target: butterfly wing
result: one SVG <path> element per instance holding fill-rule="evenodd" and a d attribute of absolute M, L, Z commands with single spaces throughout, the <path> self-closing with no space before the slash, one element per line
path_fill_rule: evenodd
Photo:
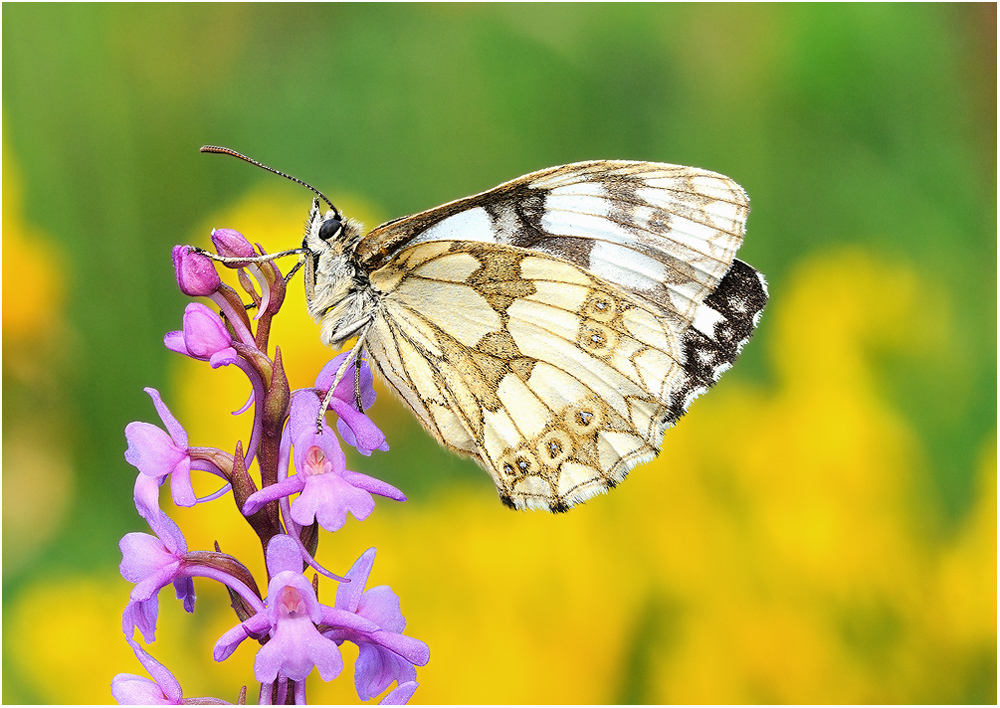
<path fill-rule="evenodd" d="M 559 257 L 675 314 L 691 323 L 698 303 L 714 290 L 730 266 L 743 238 L 750 203 L 741 187 L 726 176 L 695 168 L 658 163 L 618 161 L 591 161 L 546 169 L 520 177 L 486 192 L 383 225 L 364 238 L 355 253 L 362 267 L 371 272 L 391 262 L 404 247 L 435 241 L 476 241 L 509 245 Z"/>
<path fill-rule="evenodd" d="M 451 449 L 476 456 L 494 479 L 503 501 L 510 506 L 563 510 L 618 483 L 634 466 L 658 453 L 664 430 L 730 365 L 755 324 L 766 298 L 763 280 L 752 268 L 732 259 L 742 237 L 747 207 L 744 192 L 727 178 L 700 170 L 648 163 L 590 162 L 533 173 L 485 193 L 379 227 L 360 244 L 357 253 L 382 297 L 364 344 L 376 366 L 437 439 Z"/>

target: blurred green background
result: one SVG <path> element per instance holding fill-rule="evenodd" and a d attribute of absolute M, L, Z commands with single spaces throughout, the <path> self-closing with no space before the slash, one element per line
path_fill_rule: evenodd
<path fill-rule="evenodd" d="M 162 347 L 163 333 L 179 328 L 185 299 L 176 289 L 169 254 L 174 243 L 206 244 L 210 227 L 234 227 L 273 251 L 297 245 L 311 195 L 297 186 L 233 160 L 196 152 L 205 142 L 230 146 L 315 184 L 369 226 L 482 190 L 534 169 L 597 157 L 691 164 L 727 174 L 743 185 L 754 205 L 741 257 L 768 275 L 772 302 L 742 359 L 666 438 L 664 452 L 609 495 L 560 517 L 507 511 L 478 467 L 441 451 L 385 391 L 373 412 L 394 449 L 350 464 L 405 489 L 408 504 L 380 501 L 372 518 L 324 539 L 320 558 L 342 573 L 371 544 L 380 548 L 371 582 L 396 589 L 411 633 L 432 647 L 415 702 L 763 702 L 996 703 L 996 5 L 57 5 L 3 4 L 3 700 L 7 703 L 108 703 L 114 673 L 141 673 L 118 628 L 130 586 L 117 575 L 119 537 L 144 527 L 130 502 L 134 470 L 123 461 L 124 427 L 131 420 L 158 422 L 142 387 L 157 387 L 196 443 L 230 448 L 247 423 L 228 416 L 247 396 L 238 376 L 182 361 Z M 253 681 L 251 648 L 217 666 L 210 658 L 212 642 L 235 621 L 219 589 L 200 581 L 197 613 L 181 617 L 166 593 L 155 653 L 193 694 L 235 699 L 240 686 Z M 295 285 L 276 336 L 295 385 L 307 385 L 326 358 Z M 217 540 L 259 569 L 258 553 L 225 500 L 176 514 L 194 549 Z M 312 700 L 355 702 L 349 668 L 334 684 L 309 683 Z"/>

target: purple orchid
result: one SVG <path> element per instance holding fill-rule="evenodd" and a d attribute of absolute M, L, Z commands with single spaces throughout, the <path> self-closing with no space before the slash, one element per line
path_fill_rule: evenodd
<path fill-rule="evenodd" d="M 287 466 L 289 446 L 293 450 L 297 474 L 282 480 L 251 495 L 244 506 L 243 514 L 249 516 L 271 501 L 299 493 L 298 497 L 291 502 L 291 519 L 302 527 L 318 521 L 321 527 L 329 531 L 336 531 L 345 524 L 348 511 L 359 521 L 366 519 L 374 509 L 372 493 L 405 502 L 403 493 L 391 485 L 364 474 L 346 469 L 346 459 L 332 430 L 324 423 L 322 432 L 317 433 L 315 425 L 321 403 L 316 395 L 310 391 L 297 391 L 292 398 L 289 422 L 281 441 L 281 456 Z"/>
<path fill-rule="evenodd" d="M 338 416 L 337 429 L 344 441 L 358 450 L 362 455 L 369 456 L 373 450 L 388 451 L 389 448 L 384 435 L 363 411 L 373 406 L 376 397 L 371 369 L 362 361 L 359 375 L 355 373 L 356 360 L 350 364 L 335 390 L 329 406 Z M 341 366 L 349 353 L 344 352 L 326 364 L 317 377 L 315 383 L 316 388 L 324 393 L 328 390 Z M 355 383 L 359 384 L 360 399 L 362 411 L 357 410 Z"/>
<path fill-rule="evenodd" d="M 221 582 L 237 593 L 247 606 L 259 610 L 264 606 L 255 592 L 246 583 L 253 582 L 245 568 L 232 557 L 216 552 L 188 552 L 186 538 L 177 525 L 163 512 L 148 522 L 156 535 L 134 532 L 125 535 L 120 542 L 122 561 L 119 567 L 122 577 L 136 584 L 130 594 L 130 601 L 123 615 L 123 630 L 127 637 L 131 637 L 133 628 L 139 628 L 147 642 L 154 642 L 160 590 L 170 584 L 174 585 L 177 598 L 182 600 L 186 611 L 193 612 L 195 603 L 193 577 L 205 577 Z"/>
<path fill-rule="evenodd" d="M 319 604 L 311 585 L 302 574 L 302 560 L 299 545 L 290 536 L 278 535 L 271 539 L 267 551 L 267 566 L 271 579 L 265 609 L 229 631 L 217 642 L 214 654 L 217 662 L 227 658 L 245 638 L 270 636 L 270 640 L 257 653 L 254 670 L 256 678 L 263 683 L 274 683 L 279 676 L 296 681 L 305 680 L 315 665 L 324 681 L 332 680 L 342 671 L 343 663 L 336 642 L 323 636 L 317 628 L 318 624 L 342 627 L 358 632 L 377 630 L 377 625 L 354 614 Z"/>
<path fill-rule="evenodd" d="M 172 351 L 204 361 L 209 361 L 213 369 L 236 362 L 237 354 L 232 345 L 232 339 L 220 316 L 202 303 L 189 303 L 185 309 L 183 320 L 183 330 L 168 333 L 164 338 L 164 344 Z"/>
<path fill-rule="evenodd" d="M 171 481 L 171 491 L 174 502 L 180 506 L 191 507 L 197 502 L 190 476 L 191 466 L 187 433 L 163 402 L 159 393 L 154 388 L 145 388 L 169 434 L 149 423 L 133 422 L 126 426 L 125 433 L 128 444 L 124 459 L 140 471 L 134 490 L 135 501 L 140 514 L 148 520 L 159 514 L 158 489 L 169 474 Z"/>
<path fill-rule="evenodd" d="M 246 411 L 253 402 L 264 398 L 265 388 L 261 374 L 247 358 L 239 356 L 230 333 L 222 319 L 217 313 L 200 303 L 189 303 L 185 309 L 182 330 L 166 333 L 163 344 L 172 351 L 202 361 L 208 361 L 213 368 L 233 364 L 242 370 L 250 381 L 253 390 L 247 402 L 237 413 Z M 251 439 L 248 445 L 247 466 L 253 460 L 262 431 L 260 416 L 255 416 Z M 180 497 L 185 501 L 174 501 L 183 506 L 189 506 L 194 504 L 192 490 L 191 497 Z M 221 299 L 222 303 L 228 307 L 228 300 Z M 215 472 L 209 464 L 207 470 Z M 227 491 L 223 488 L 218 494 Z M 202 464 L 199 469 L 206 469 Z"/>
<path fill-rule="evenodd" d="M 183 572 L 187 543 L 181 531 L 171 519 L 161 512 L 151 523 L 156 536 L 143 533 L 128 533 L 119 543 L 123 558 L 119 567 L 122 575 L 125 579 L 136 584 L 130 594 L 130 600 L 123 617 L 123 626 L 127 636 L 132 637 L 131 627 L 139 628 L 148 643 L 155 639 L 155 630 L 158 613 L 158 592 L 170 583 L 174 584 L 178 600 L 182 599 L 186 612 L 193 612 L 195 601 L 193 579 Z"/>
<path fill-rule="evenodd" d="M 231 259 L 251 259 L 259 257 L 253 246 L 240 232 L 230 229 L 214 229 L 211 238 L 219 255 Z M 225 262 L 226 267 L 245 269 L 258 283 L 261 299 L 255 319 L 258 319 L 269 309 L 272 293 L 270 282 L 262 269 L 261 265 L 255 262 L 234 260 Z"/>
<path fill-rule="evenodd" d="M 172 253 L 178 286 L 184 294 L 194 297 L 202 296 L 210 298 L 226 316 L 236 332 L 239 341 L 249 346 L 254 345 L 254 339 L 245 321 L 245 311 L 233 290 L 222 283 L 211 259 L 189 246 L 176 246 Z"/>
<path fill-rule="evenodd" d="M 255 658 L 254 674 L 261 683 L 260 704 L 306 703 L 306 679 L 315 667 L 326 682 L 343 673 L 340 645 L 347 640 L 360 646 L 354 680 L 362 700 L 384 693 L 382 705 L 406 704 L 417 687 L 415 666 L 428 662 L 427 644 L 402 634 L 405 624 L 396 595 L 386 586 L 364 590 L 376 550 L 372 548 L 357 561 L 346 579 L 319 566 L 314 557 L 320 540 L 315 524 L 333 532 L 343 527 L 349 514 L 362 521 L 375 509 L 374 494 L 404 502 L 400 489 L 348 468 L 337 434 L 320 414 L 321 398 L 328 394 L 341 438 L 367 457 L 374 450 L 389 450 L 384 434 L 364 412 L 375 402 L 371 371 L 364 362 L 352 361 L 331 393 L 330 388 L 348 354 L 339 355 L 323 369 L 312 388 L 292 391 L 278 346 L 269 354 L 272 322 L 284 303 L 286 279 L 260 245 L 254 246 L 238 232 L 222 228 L 211 234 L 222 263 L 236 271 L 239 284 L 251 302 L 220 280 L 213 259 L 200 249 L 179 246 L 172 251 L 179 288 L 188 295 L 210 298 L 217 310 L 195 302 L 185 309 L 182 330 L 166 334 L 164 344 L 173 351 L 218 367 L 233 364 L 245 372 L 254 388 L 243 411 L 253 405 L 253 425 L 245 448 L 240 440 L 226 448 L 189 446 L 188 434 L 153 388 L 147 389 L 163 425 L 135 421 L 126 427 L 126 460 L 138 470 L 134 494 L 136 507 L 153 533 L 129 533 L 121 539 L 121 575 L 134 584 L 122 618 L 122 631 L 151 678 L 119 673 L 112 681 L 112 695 L 122 704 L 225 704 L 214 698 L 185 698 L 177 679 L 138 644 L 137 629 L 148 644 L 156 639 L 160 591 L 172 584 L 187 612 L 195 609 L 194 577 L 204 577 L 226 585 L 239 623 L 217 640 L 213 658 L 223 661 L 248 637 L 263 643 Z M 189 551 L 181 529 L 159 508 L 159 488 L 168 479 L 175 504 L 190 507 L 230 492 L 265 549 L 268 583 L 266 599 L 262 599 L 256 580 L 244 564 L 221 551 Z M 316 576 L 311 584 L 302 572 L 307 566 L 351 588 L 337 593 L 334 607 L 318 603 Z M 191 485 L 191 470 L 207 471 L 227 480 L 218 492 L 198 500 Z M 300 254 L 298 248 L 275 255 Z"/>
<path fill-rule="evenodd" d="M 402 634 L 406 624 L 401 612 L 399 599 L 387 585 L 364 590 L 373 565 L 377 549 L 371 548 L 358 559 L 346 575 L 350 582 L 338 586 L 335 607 L 371 621 L 380 628 L 377 632 L 360 633 L 349 629 L 337 628 L 326 630 L 324 634 L 340 643 L 346 640 L 358 644 L 359 652 L 355 667 L 355 683 L 360 700 L 368 700 L 383 691 L 395 680 L 400 690 L 403 685 L 416 679 L 415 665 L 425 665 L 429 659 L 429 649 L 425 643 Z"/>

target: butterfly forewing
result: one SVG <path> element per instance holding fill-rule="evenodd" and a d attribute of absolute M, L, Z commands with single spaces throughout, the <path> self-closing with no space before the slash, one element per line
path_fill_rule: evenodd
<path fill-rule="evenodd" d="M 727 177 L 700 169 L 656 163 L 613 161 L 592 161 L 547 169 L 524 176 L 483 193 L 387 224 L 368 235 L 356 250 L 361 266 L 372 271 L 391 261 L 406 246 L 435 241 L 465 240 L 510 245 L 560 257 L 690 321 L 699 302 L 715 288 L 729 266 L 742 241 L 749 205 L 743 189 Z"/>

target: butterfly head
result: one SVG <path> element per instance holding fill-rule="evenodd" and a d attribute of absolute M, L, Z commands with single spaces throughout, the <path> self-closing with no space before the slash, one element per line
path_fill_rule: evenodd
<path fill-rule="evenodd" d="M 331 201 L 320 191 L 302 180 L 270 167 L 229 148 L 208 145 L 201 148 L 201 152 L 230 155 L 302 185 L 315 194 L 306 225 L 299 263 L 304 266 L 306 296 L 309 313 L 321 326 L 321 338 L 326 344 L 339 348 L 346 339 L 357 334 L 371 319 L 377 299 L 366 272 L 357 264 L 355 250 L 364 233 L 360 223 L 344 218 Z M 321 211 L 320 199 L 331 208 Z"/>
<path fill-rule="evenodd" d="M 336 209 L 322 211 L 318 198 L 312 204 L 302 244 L 305 253 L 301 256 L 305 271 L 305 283 L 307 304 L 310 314 L 321 326 L 321 338 L 326 344 L 339 348 L 343 341 L 357 333 L 359 327 L 370 319 L 375 300 L 368 276 L 356 261 L 355 250 L 364 233 L 361 223 L 343 217 Z"/>
<path fill-rule="evenodd" d="M 314 199 L 307 221 L 302 247 L 310 251 L 308 255 L 314 258 L 321 258 L 341 255 L 353 258 L 353 253 L 363 234 L 362 224 L 344 217 L 337 209 L 322 210 L 318 199 Z"/>

